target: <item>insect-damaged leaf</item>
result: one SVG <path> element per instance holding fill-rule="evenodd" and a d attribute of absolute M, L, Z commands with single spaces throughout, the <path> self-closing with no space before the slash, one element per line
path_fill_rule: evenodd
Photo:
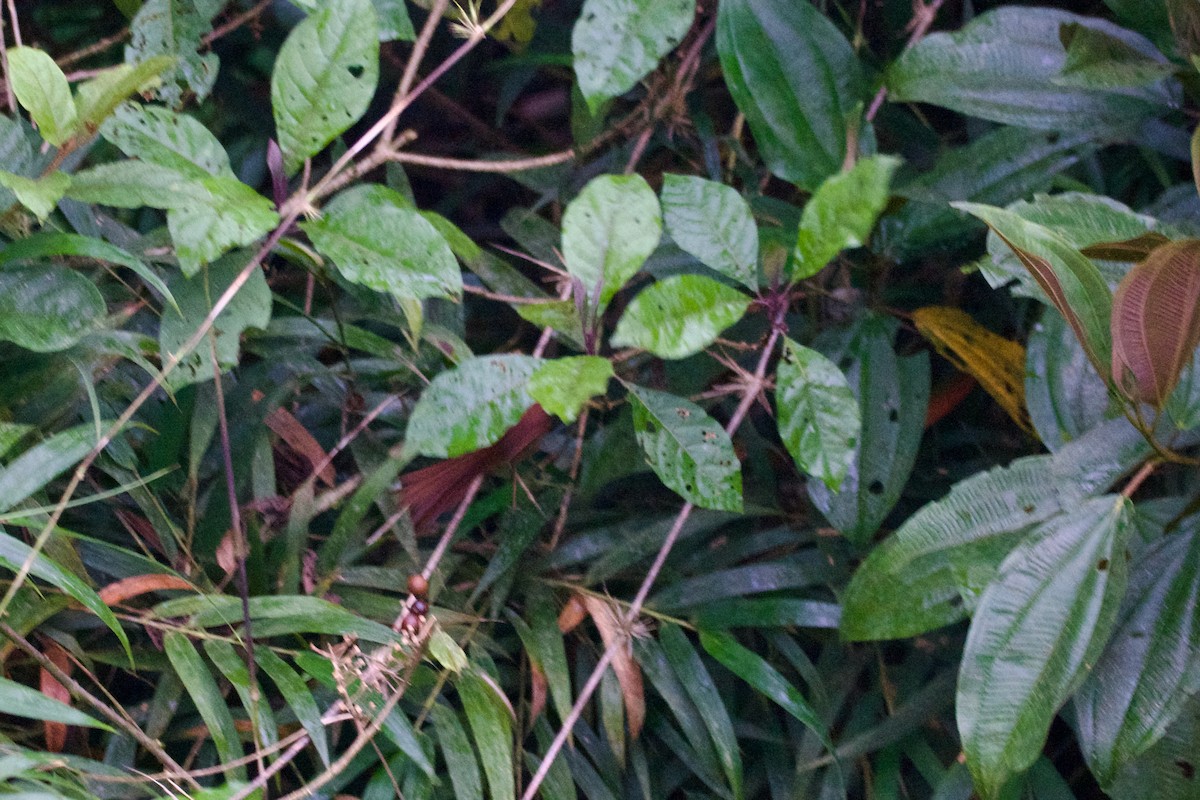
<path fill-rule="evenodd" d="M 1200 239 L 1173 242 L 1157 248 L 1142 262 L 1136 265 L 1120 283 L 1114 296 L 1112 314 L 1112 375 L 1117 386 L 1130 400 L 1147 402 L 1161 409 L 1200 342 Z"/>

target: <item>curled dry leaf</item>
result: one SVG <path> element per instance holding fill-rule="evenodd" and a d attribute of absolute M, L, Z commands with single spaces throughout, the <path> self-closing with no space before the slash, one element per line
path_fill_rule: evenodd
<path fill-rule="evenodd" d="M 168 590 L 192 591 L 195 587 L 187 581 L 177 576 L 159 573 L 148 573 L 150 574 L 134 575 L 111 583 L 99 590 L 98 595 L 106 605 L 112 606 L 147 593 Z"/>
<path fill-rule="evenodd" d="M 41 692 L 51 698 L 68 705 L 72 703 L 69 691 L 45 668 L 40 668 L 39 673 L 39 687 Z M 47 720 L 44 724 L 44 736 L 48 752 L 61 753 L 65 749 L 68 725 L 61 722 Z M 73 664 L 67 651 L 55 641 L 47 637 L 41 637 L 44 655 L 68 676 L 73 670 Z"/>
<path fill-rule="evenodd" d="M 568 599 L 558 617 L 557 624 L 560 632 L 564 634 L 568 633 L 580 624 L 587 617 L 587 612 L 580 595 L 573 594 Z"/>
<path fill-rule="evenodd" d="M 630 736 L 636 739 L 639 735 L 645 719 L 645 698 L 642 674 L 633 656 L 630 630 L 622 621 L 619 610 L 614 603 L 593 595 L 578 596 L 599 630 L 606 649 L 616 649 L 611 664 L 621 688 Z"/>
<path fill-rule="evenodd" d="M 1200 240 L 1188 239 L 1169 243 L 1156 248 L 1145 260 L 1135 266 L 1120 283 L 1114 296 L 1112 315 L 1112 374 L 1117 388 L 1132 401 L 1149 403 L 1159 410 L 1165 404 L 1200 340 Z"/>

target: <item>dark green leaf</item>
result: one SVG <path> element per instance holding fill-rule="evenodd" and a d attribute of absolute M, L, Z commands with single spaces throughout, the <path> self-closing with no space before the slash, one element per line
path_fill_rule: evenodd
<path fill-rule="evenodd" d="M 327 733 L 321 718 L 321 711 L 301 676 L 271 649 L 262 647 L 255 647 L 255 661 L 275 684 L 287 705 L 307 733 L 323 764 L 330 765 L 330 756 Z"/>
<path fill-rule="evenodd" d="M 1094 426 L 1119 412 L 1111 407 L 1108 389 L 1095 372 L 1081 346 L 1062 316 L 1053 311 L 1047 311 L 1031 334 L 1027 345 L 1026 360 L 1025 398 L 1030 417 L 1043 443 L 1052 451 L 1057 451 L 1065 444 L 1078 438 Z"/>
<path fill-rule="evenodd" d="M 750 298 L 739 291 L 709 278 L 698 275 L 677 275 L 658 281 L 638 294 L 623 313 L 611 338 L 613 347 L 631 346 L 647 350 L 664 359 L 680 359 L 701 352 L 715 341 L 720 333 L 740 320 L 750 305 Z"/>
<path fill-rule="evenodd" d="M 512 758 L 512 721 L 507 703 L 501 699 L 494 681 L 471 669 L 461 675 L 456 684 L 482 763 L 490 791 L 489 796 L 493 800 L 515 800 L 515 780 Z"/>
<path fill-rule="evenodd" d="M 111 732 L 112 728 L 88 715 L 39 691 L 6 678 L 0 677 L 0 702 L 3 706 L 4 713 L 23 718 L 95 728 Z"/>
<path fill-rule="evenodd" d="M 430 710 L 430 715 L 440 745 L 455 797 L 461 800 L 483 800 L 483 786 L 477 759 L 468 737 L 456 713 L 448 707 L 439 703 L 434 703 Z"/>
<path fill-rule="evenodd" d="M 0 340 L 11 341 L 27 349 L 39 352 L 54 352 L 68 348 L 100 325 L 106 310 L 103 297 L 91 280 L 65 267 L 32 266 L 0 269 Z"/>
<path fill-rule="evenodd" d="M 145 0 L 130 25 L 130 43 L 125 55 L 128 62 L 138 62 L 157 57 L 170 58 L 175 67 L 164 74 L 164 81 L 155 91 L 156 98 L 172 106 L 180 106 L 186 92 L 201 101 L 208 96 L 216 80 L 219 66 L 219 57 L 213 52 L 200 53 L 200 39 L 211 30 L 212 9 L 200 7 L 199 3 L 170 0 Z"/>
<path fill-rule="evenodd" d="M 244 755 L 232 715 L 211 673 L 189 638 L 183 633 L 172 630 L 163 636 L 163 646 L 171 665 L 188 691 L 212 739 L 222 762 L 227 763 L 237 761 Z M 245 780 L 246 774 L 244 766 L 238 766 L 225 769 L 227 777 Z"/>
<path fill-rule="evenodd" d="M 1060 28 L 1060 38 L 1068 52 L 1061 72 L 1054 80 L 1060 86 L 1088 89 L 1106 89 L 1115 90 L 1152 84 L 1172 74 L 1172 67 L 1160 53 L 1136 49 L 1132 44 L 1107 32 L 1068 22 Z"/>

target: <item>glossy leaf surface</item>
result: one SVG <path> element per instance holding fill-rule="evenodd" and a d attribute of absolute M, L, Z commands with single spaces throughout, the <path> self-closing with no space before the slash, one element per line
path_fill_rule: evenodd
<path fill-rule="evenodd" d="M 628 176 L 601 176 L 591 180 L 568 206 L 564 214 L 562 232 L 562 253 L 568 272 L 582 283 L 583 290 L 590 301 L 603 306 L 642 266 L 658 244 L 662 230 L 661 213 L 657 197 L 643 178 L 637 174 Z"/>
<path fill-rule="evenodd" d="M 753 290 L 758 284 L 758 258 L 759 244 L 756 225 L 749 204 L 733 187 L 694 176 L 668 174 L 664 176 L 661 195 L 664 224 L 669 235 L 684 251 L 694 256 L 705 265 Z"/>
<path fill-rule="evenodd" d="M 740 320 L 750 305 L 751 299 L 741 292 L 707 277 L 698 275 L 680 275 L 666 278 L 641 291 L 623 312 L 611 339 L 613 347 L 635 347 L 647 350 L 664 359 L 680 359 L 700 352 L 712 344 L 723 331 Z"/>
<path fill-rule="evenodd" d="M 777 366 L 775 395 L 780 438 L 799 468 L 824 482 L 830 489 L 836 491 L 854 461 L 862 428 L 862 419 L 858 402 L 844 374 L 824 356 L 789 339 L 786 343 L 785 357 Z"/>

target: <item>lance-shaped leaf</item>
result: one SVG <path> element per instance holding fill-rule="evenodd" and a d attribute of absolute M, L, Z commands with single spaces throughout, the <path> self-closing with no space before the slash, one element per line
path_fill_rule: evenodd
<path fill-rule="evenodd" d="M 1130 578 L 1130 598 L 1111 642 L 1074 699 L 1080 745 L 1093 773 L 1106 788 L 1123 765 L 1142 754 L 1162 738 L 1200 686 L 1200 534 L 1195 530 L 1163 537 L 1141 556 Z"/>
<path fill-rule="evenodd" d="M 621 617 L 623 610 L 612 601 L 592 594 L 578 596 L 600 633 L 606 649 L 615 651 L 610 665 L 617 678 L 630 736 L 635 739 L 640 735 L 646 713 L 644 684 L 641 671 L 633 657 L 629 633 Z"/>
<path fill-rule="evenodd" d="M 375 11 L 369 0 L 344 0 L 336 3 L 327 3 L 294 28 L 280 49 L 271 79 L 271 102 L 279 144 L 284 154 L 286 171 L 290 174 L 296 171 L 305 159 L 317 153 L 363 115 L 375 91 L 379 66 L 378 24 Z"/>
<path fill-rule="evenodd" d="M 43 51 L 30 47 L 15 47 L 8 51 L 9 82 L 18 102 L 30 113 L 43 138 L 52 145 L 59 146 L 72 136 L 77 126 L 77 113 L 68 82 L 64 74 L 51 57 Z"/>
<path fill-rule="evenodd" d="M 492 800 L 513 800 L 515 796 L 515 780 L 512 758 L 512 707 L 491 677 L 481 670 L 472 669 L 461 673 L 456 684 L 480 757 Z"/>
<path fill-rule="evenodd" d="M 643 178 L 636 174 L 628 176 L 602 175 L 590 181 L 568 206 L 563 216 L 562 233 L 563 258 L 568 272 L 579 279 L 587 296 L 600 305 L 604 305 L 640 268 L 658 245 L 662 229 L 661 213 L 657 197 Z"/>
<path fill-rule="evenodd" d="M 528 381 L 541 364 L 541 359 L 515 354 L 506 354 L 472 358 L 462 362 L 457 368 L 440 373 L 425 390 L 409 418 L 405 445 L 417 454 L 441 458 L 457 456 L 495 443 L 516 423 L 533 403 L 527 389 Z"/>
<path fill-rule="evenodd" d="M 88 715 L 35 689 L 0 676 L 0 701 L 6 714 L 46 722 L 57 722 L 69 725 L 84 726 L 112 732 L 112 728 Z"/>
<path fill-rule="evenodd" d="M 1051 723 L 1060 708 L 1086 676 L 1111 634 L 1125 589 L 1127 564 L 1124 547 L 1131 530 L 1127 499 L 1106 495 L 1086 501 L 1068 514 L 1054 516 L 1016 547 L 1001 564 L 999 575 L 984 592 L 966 640 L 957 693 L 957 720 L 964 751 L 978 790 L 986 800 L 997 797 L 1006 780 L 1030 767 L 1041 753 Z"/>
<path fill-rule="evenodd" d="M 720 333 L 741 319 L 751 302 L 749 297 L 737 290 L 702 275 L 676 275 L 659 281 L 638 294 L 623 313 L 611 339 L 612 346 L 630 346 L 645 349 L 664 359 L 680 359 L 701 352 L 716 340 Z"/>
<path fill-rule="evenodd" d="M 749 204 L 733 187 L 694 176 L 667 174 L 663 179 L 661 198 L 666 230 L 679 247 L 712 269 L 743 284 L 752 290 L 757 288 L 757 265 L 759 246 L 757 228 Z"/>
<path fill-rule="evenodd" d="M 1059 311 L 1067 319 L 1101 376 L 1108 380 L 1112 346 L 1109 322 L 1111 316 L 1112 300 L 1108 287 L 1096 266 L 1066 240 L 1051 229 L 1026 220 L 1011 211 L 974 203 L 953 203 L 955 207 L 979 217 L 1010 247 Z"/>
<path fill-rule="evenodd" d="M 1200 240 L 1190 239 L 1164 245 L 1154 250 L 1146 260 L 1135 266 L 1121 282 L 1113 298 L 1112 319 L 1112 375 L 1117 386 L 1130 400 L 1151 403 L 1156 409 L 1163 406 L 1200 341 Z"/>
<path fill-rule="evenodd" d="M 837 490 L 855 458 L 862 422 L 858 402 L 844 374 L 832 362 L 816 351 L 789 340 L 786 344 L 786 355 L 777 368 L 776 381 L 776 400 L 780 437 L 798 467 L 822 480 L 831 490 Z"/>
<path fill-rule="evenodd" d="M 697 506 L 719 510 L 742 511 L 742 482 L 740 468 L 729 434 L 698 406 L 680 397 L 626 383 L 633 412 L 633 421 L 637 438 L 651 467 L 666 486 Z"/>
<path fill-rule="evenodd" d="M 900 163 L 899 159 L 887 156 L 860 159 L 851 170 L 832 175 L 822 183 L 803 209 L 795 249 L 791 279 L 799 280 L 812 276 L 825 267 L 841 250 L 863 246 L 888 199 L 891 176 Z"/>
<path fill-rule="evenodd" d="M 604 394 L 609 381 L 614 375 L 611 362 L 604 358 L 593 356 L 579 356 L 550 360 L 542 364 L 531 377 L 528 386 L 529 395 L 548 413 L 553 414 L 568 423 L 574 421 L 588 401 L 594 396 Z"/>

